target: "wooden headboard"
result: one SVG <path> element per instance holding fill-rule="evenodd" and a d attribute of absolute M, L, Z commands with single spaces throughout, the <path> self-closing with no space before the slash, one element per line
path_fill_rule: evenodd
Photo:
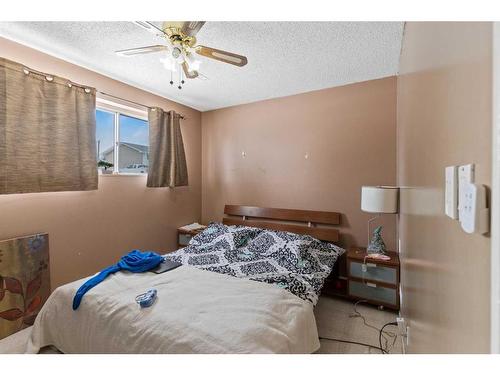
<path fill-rule="evenodd" d="M 340 214 L 336 212 L 314 211 L 289 209 L 256 207 L 235 205 L 225 205 L 224 213 L 230 217 L 223 217 L 223 223 L 227 225 L 242 225 L 267 229 L 284 231 L 311 236 L 323 241 L 334 242 L 338 242 L 340 237 L 339 230 L 329 226 L 340 224 Z M 283 221 L 288 222 L 295 222 L 293 223 L 283 223 Z M 323 225 L 318 228 L 317 224 Z"/>

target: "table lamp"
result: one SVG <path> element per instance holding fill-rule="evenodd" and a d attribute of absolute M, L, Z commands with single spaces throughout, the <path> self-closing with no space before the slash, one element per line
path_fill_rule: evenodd
<path fill-rule="evenodd" d="M 373 233 L 373 238 L 370 240 L 371 233 L 370 228 L 371 222 L 379 218 L 381 214 L 394 214 L 398 212 L 398 202 L 399 188 L 388 186 L 363 186 L 361 192 L 361 210 L 365 212 L 376 213 L 376 216 L 368 220 L 368 241 L 367 252 L 369 253 L 386 254 L 386 248 L 381 235 L 382 226 L 377 227 Z"/>

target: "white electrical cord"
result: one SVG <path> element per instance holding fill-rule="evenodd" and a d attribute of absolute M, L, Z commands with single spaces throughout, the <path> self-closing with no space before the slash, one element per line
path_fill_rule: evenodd
<path fill-rule="evenodd" d="M 397 338 L 397 334 L 390 332 L 382 332 L 381 335 L 384 340 L 384 347 L 380 348 L 383 352 L 390 353 L 394 346 Z M 349 315 L 350 318 L 361 318 L 364 325 L 375 330 L 379 334 L 382 329 L 368 323 L 365 318 L 357 309 L 358 304 L 363 303 L 369 302 L 365 300 L 360 300 L 355 302 L 353 308 L 354 312 Z M 392 342 L 389 341 L 392 339 Z"/>

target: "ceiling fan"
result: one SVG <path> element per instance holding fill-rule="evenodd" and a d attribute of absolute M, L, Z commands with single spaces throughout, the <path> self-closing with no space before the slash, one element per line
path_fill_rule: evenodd
<path fill-rule="evenodd" d="M 199 69 L 201 61 L 195 58 L 195 54 L 222 62 L 241 67 L 247 64 L 247 58 L 241 55 L 201 45 L 197 45 L 196 35 L 206 22 L 202 21 L 188 21 L 182 22 L 168 21 L 164 21 L 161 28 L 148 21 L 133 21 L 134 23 L 147 31 L 164 38 L 169 42 L 165 45 L 154 45 L 115 51 L 115 53 L 121 56 L 131 56 L 165 51 L 169 56 L 161 60 L 165 67 L 172 72 L 179 70 L 179 83 L 178 88 L 181 89 L 184 82 L 183 75 L 189 79 L 200 77 Z M 169 83 L 173 86 L 173 72 Z"/>

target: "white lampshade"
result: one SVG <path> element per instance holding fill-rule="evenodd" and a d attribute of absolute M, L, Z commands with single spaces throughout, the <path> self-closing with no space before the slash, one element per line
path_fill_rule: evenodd
<path fill-rule="evenodd" d="M 399 188 L 386 186 L 363 186 L 361 194 L 361 210 L 365 212 L 376 213 L 398 213 L 398 198 Z"/>

